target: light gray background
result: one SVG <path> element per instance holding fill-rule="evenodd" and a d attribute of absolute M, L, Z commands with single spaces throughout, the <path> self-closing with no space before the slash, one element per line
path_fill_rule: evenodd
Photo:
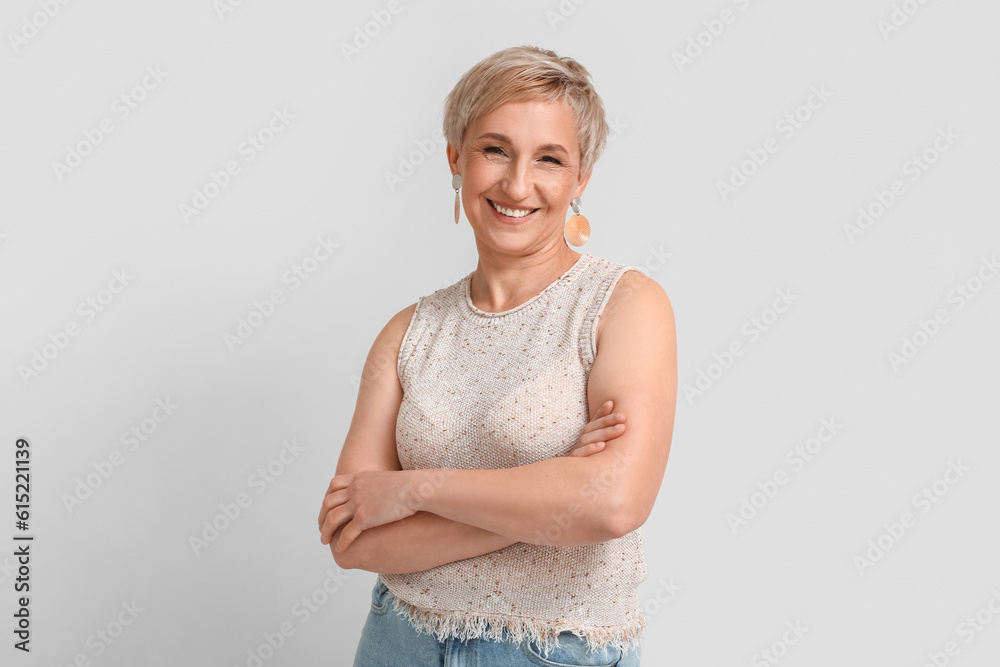
<path fill-rule="evenodd" d="M 2 461 L 0 540 L 12 546 L 14 439 L 32 442 L 33 653 L 12 650 L 13 546 L 0 550 L 5 664 L 67 665 L 81 653 L 95 665 L 241 665 L 286 621 L 294 632 L 264 665 L 349 665 L 367 612 L 373 573 L 339 570 L 318 537 L 315 518 L 351 419 L 362 362 L 377 332 L 397 310 L 473 271 L 477 257 L 470 228 L 451 222 L 453 193 L 441 142 L 420 153 L 440 125 L 442 100 L 466 68 L 498 49 L 528 42 L 575 57 L 590 69 L 616 131 L 583 199 L 594 233 L 583 252 L 644 267 L 668 292 L 677 315 L 680 389 L 672 452 L 657 504 L 644 529 L 648 579 L 641 589 L 648 620 L 644 665 L 755 665 L 795 622 L 808 630 L 782 653 L 781 665 L 921 665 L 953 640 L 960 667 L 995 664 L 1000 648 L 1000 575 L 997 345 L 1000 283 L 982 264 L 1000 253 L 997 211 L 999 8 L 989 0 L 795 2 L 791 0 L 688 2 L 400 2 L 401 10 L 350 60 L 342 50 L 388 3 L 245 2 L 222 14 L 213 2 L 70 2 L 45 21 L 39 1 L 13 0 L 3 6 L 0 255 Z M 185 222 L 178 210 L 231 159 L 242 169 L 202 213 Z M 287 298 L 245 342 L 230 351 L 223 338 L 275 288 Z M 196 554 L 188 541 L 242 492 L 253 501 L 217 539 Z M 716 187 L 771 136 L 779 149 L 725 201 Z M 779 470 L 789 476 L 751 520 L 734 532 L 727 517 Z M 854 560 L 907 510 L 916 520 L 877 563 L 860 569 Z M 897 178 L 905 188 L 884 215 L 852 242 L 844 231 Z M 61 181 L 52 167 L 106 117 L 114 129 Z M 320 236 L 340 247 L 295 291 L 281 276 L 312 253 Z M 241 142 L 267 125 L 275 108 L 295 116 L 252 162 L 238 151 Z M 940 309 L 948 319 L 909 362 L 894 369 L 889 357 Z M 117 449 L 124 461 L 71 513 L 63 499 Z M 800 471 L 785 456 L 817 433 L 824 418 L 843 426 Z M 99 656 L 92 636 L 132 601 L 144 611 Z M 124 269 L 134 279 L 90 322 L 77 309 Z M 178 406 L 138 448 L 129 452 L 120 436 L 153 416 L 158 398 Z M 37 375 L 24 380 L 19 371 L 72 321 L 81 328 Z M 770 307 L 780 289 L 798 297 L 755 342 L 742 327 Z M 946 474 L 951 460 L 969 469 L 924 513 L 912 499 Z M 142 82 L 148 67 L 166 74 L 125 119 L 111 105 Z M 294 440 L 304 451 L 263 489 L 250 478 Z M 792 136 L 777 131 L 782 118 L 808 101 L 812 87 L 830 94 Z M 684 394 L 736 340 L 745 348 L 701 395 Z M 937 160 L 912 181 L 905 163 L 926 150 Z M 905 4 L 914 14 L 890 33 L 878 27 Z M 701 32 L 702 53 L 681 68 L 675 60 Z M 416 168 L 392 189 L 385 180 L 403 161 Z M 959 309 L 952 290 L 965 283 L 980 290 Z M 11 44 L 27 22 L 45 23 L 26 43 Z M 309 596 L 324 602 L 306 621 L 296 605 Z M 732 21 L 714 38 L 707 28 L 725 9 Z M 933 156 L 936 134 L 951 128 L 952 144 Z M 969 640 L 964 618 L 978 614 L 984 625 Z"/>

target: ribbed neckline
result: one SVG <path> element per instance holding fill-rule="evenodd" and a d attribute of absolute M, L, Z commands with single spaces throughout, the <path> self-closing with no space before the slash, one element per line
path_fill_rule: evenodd
<path fill-rule="evenodd" d="M 511 309 L 499 312 L 490 312 L 482 311 L 473 304 L 470 288 L 473 271 L 464 278 L 461 290 L 464 295 L 464 300 L 470 312 L 477 316 L 489 318 L 501 317 L 513 314 L 522 310 L 541 299 L 549 295 L 560 285 L 568 282 L 583 269 L 592 257 L 589 253 L 583 253 L 567 271 L 537 294 L 525 302 Z"/>

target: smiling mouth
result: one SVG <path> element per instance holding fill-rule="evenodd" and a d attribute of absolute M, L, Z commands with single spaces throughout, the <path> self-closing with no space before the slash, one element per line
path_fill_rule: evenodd
<path fill-rule="evenodd" d="M 540 209 L 537 208 L 531 209 L 514 209 L 501 206 L 491 200 L 486 199 L 495 210 L 503 215 L 514 218 L 521 218 L 531 214 Z"/>

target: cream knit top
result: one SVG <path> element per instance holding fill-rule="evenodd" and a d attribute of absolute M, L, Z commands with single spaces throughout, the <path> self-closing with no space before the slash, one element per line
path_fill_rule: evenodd
<path fill-rule="evenodd" d="M 457 283 L 420 298 L 399 350 L 397 371 L 404 392 L 396 426 L 397 453 L 402 468 L 498 469 L 519 466 L 568 454 L 588 421 L 587 381 L 594 358 L 596 325 L 615 284 L 626 270 L 644 270 L 584 254 L 560 278 L 525 303 L 501 313 L 487 313 L 473 306 L 469 289 L 472 272 Z M 620 538 L 593 545 L 555 546 L 519 542 L 497 551 L 409 574 L 378 574 L 395 598 L 394 606 L 419 630 L 435 634 L 441 641 L 449 637 L 533 640 L 546 652 L 555 644 L 555 635 L 567 629 L 585 637 L 592 648 L 608 644 L 630 652 L 646 627 L 636 587 L 647 578 L 640 528 Z M 590 507 L 585 489 L 579 498 L 566 499 Z"/>

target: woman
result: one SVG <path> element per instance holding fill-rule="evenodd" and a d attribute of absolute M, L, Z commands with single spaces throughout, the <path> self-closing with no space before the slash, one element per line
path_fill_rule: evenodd
<path fill-rule="evenodd" d="M 583 244 L 590 229 L 581 215 L 564 221 L 571 203 L 575 211 L 608 135 L 603 105 L 581 64 L 535 47 L 516 47 L 489 56 L 464 75 L 446 100 L 444 127 L 454 188 L 474 233 L 479 257 L 477 269 L 455 284 L 422 298 L 396 315 L 379 334 L 366 361 L 354 416 L 319 516 L 321 537 L 340 566 L 378 572 L 370 611 L 354 665 L 639 665 L 644 618 L 635 587 L 646 578 L 640 528 L 650 513 L 664 473 L 672 434 L 676 392 L 676 345 L 672 307 L 663 289 L 640 269 L 574 251 L 565 243 Z"/>

